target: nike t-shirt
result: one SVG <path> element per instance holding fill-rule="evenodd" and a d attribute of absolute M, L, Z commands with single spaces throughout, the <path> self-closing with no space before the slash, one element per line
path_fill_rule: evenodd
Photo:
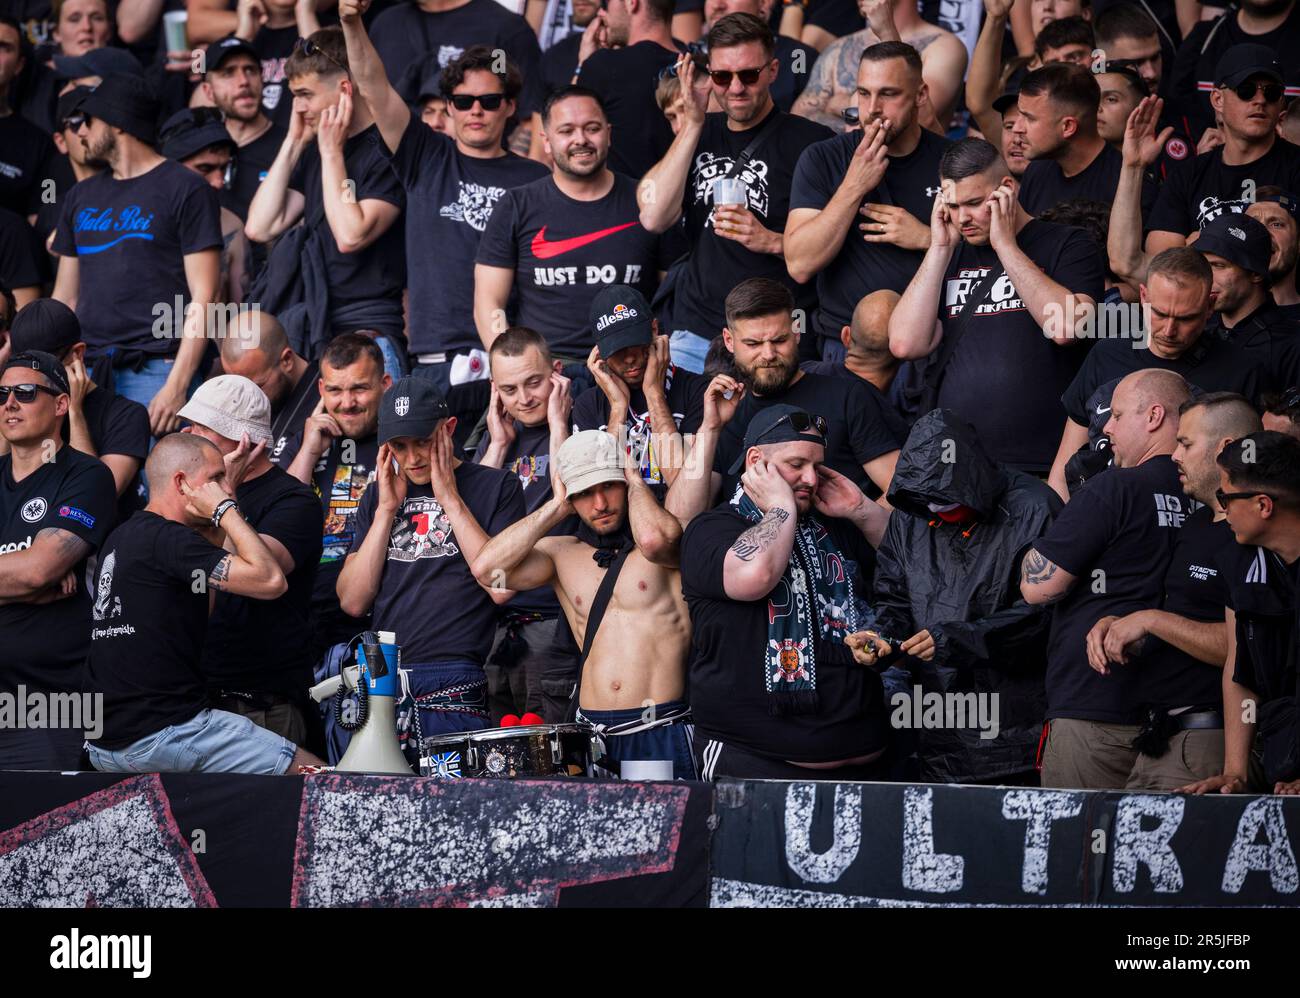
<path fill-rule="evenodd" d="M 602 288 L 618 283 L 636 287 L 648 300 L 652 298 L 663 263 L 659 238 L 640 224 L 635 181 L 615 173 L 612 189 L 597 201 L 578 201 L 563 194 L 549 176 L 506 192 L 498 201 L 480 241 L 476 263 L 513 270 L 518 306 L 513 322 L 539 331 L 553 351 L 585 358 L 595 343 L 588 316 L 591 301 Z"/>

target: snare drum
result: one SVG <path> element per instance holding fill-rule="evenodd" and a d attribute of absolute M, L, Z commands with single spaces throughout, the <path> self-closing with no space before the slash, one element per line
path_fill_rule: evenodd
<path fill-rule="evenodd" d="M 428 776 L 451 781 L 463 778 L 506 779 L 556 777 L 580 777 L 593 775 L 593 764 L 595 736 L 591 725 L 570 723 L 555 725 L 536 725 L 486 729 L 427 738 L 423 744 Z"/>

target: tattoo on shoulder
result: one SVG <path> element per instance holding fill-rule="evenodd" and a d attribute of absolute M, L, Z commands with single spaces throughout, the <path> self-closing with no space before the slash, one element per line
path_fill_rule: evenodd
<path fill-rule="evenodd" d="M 1042 555 L 1035 549 L 1029 549 L 1022 566 L 1022 580 L 1032 585 L 1042 584 L 1052 579 L 1059 570 L 1059 566 Z"/>
<path fill-rule="evenodd" d="M 47 527 L 37 532 L 36 539 L 46 537 L 58 545 L 59 554 L 74 560 L 79 560 L 91 550 L 91 544 L 70 531 L 54 527 Z"/>
<path fill-rule="evenodd" d="M 209 573 L 209 584 L 214 588 L 218 590 L 224 590 L 229 579 L 230 568 L 232 561 L 232 555 L 226 554 Z"/>
<path fill-rule="evenodd" d="M 777 537 L 783 524 L 788 520 L 790 514 L 784 508 L 776 507 L 771 510 L 757 523 L 742 533 L 733 544 L 731 548 L 739 560 L 748 562 L 771 546 Z"/>

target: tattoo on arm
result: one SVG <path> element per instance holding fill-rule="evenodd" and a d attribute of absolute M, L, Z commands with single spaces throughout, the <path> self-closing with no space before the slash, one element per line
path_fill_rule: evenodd
<path fill-rule="evenodd" d="M 1035 549 L 1031 548 L 1025 557 L 1022 567 L 1022 581 L 1032 585 L 1039 585 L 1050 581 L 1059 570 L 1059 566 L 1043 556 Z M 1049 598 L 1047 602 L 1056 602 L 1065 597 L 1068 593 L 1062 592 Z"/>
<path fill-rule="evenodd" d="M 741 561 L 749 562 L 759 554 L 771 547 L 790 514 L 784 508 L 774 507 L 759 522 L 742 533 L 733 544 L 731 549 Z"/>
<path fill-rule="evenodd" d="M 828 51 L 821 54 L 814 63 L 804 89 L 796 100 L 791 112 L 808 117 L 812 117 L 823 110 L 832 92 L 831 73 L 832 53 Z"/>
<path fill-rule="evenodd" d="M 85 540 L 69 531 L 60 528 L 48 527 L 39 531 L 36 538 L 47 537 L 57 546 L 57 553 L 61 559 L 65 559 L 72 565 L 82 560 L 91 551 L 91 545 Z"/>
<path fill-rule="evenodd" d="M 230 569 L 233 555 L 227 554 L 221 560 L 209 573 L 209 584 L 215 589 L 220 590 L 224 590 L 229 579 Z"/>

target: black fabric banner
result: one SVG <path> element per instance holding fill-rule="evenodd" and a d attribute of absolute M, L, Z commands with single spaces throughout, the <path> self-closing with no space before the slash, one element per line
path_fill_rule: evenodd
<path fill-rule="evenodd" d="M 1300 799 L 1284 797 L 1146 795 L 931 785 L 800 783 L 727 781 L 715 787 L 716 828 L 712 841 L 712 906 L 890 907 L 907 906 L 1293 906 L 1300 902 L 1300 886 L 1294 844 L 1300 834 Z"/>

